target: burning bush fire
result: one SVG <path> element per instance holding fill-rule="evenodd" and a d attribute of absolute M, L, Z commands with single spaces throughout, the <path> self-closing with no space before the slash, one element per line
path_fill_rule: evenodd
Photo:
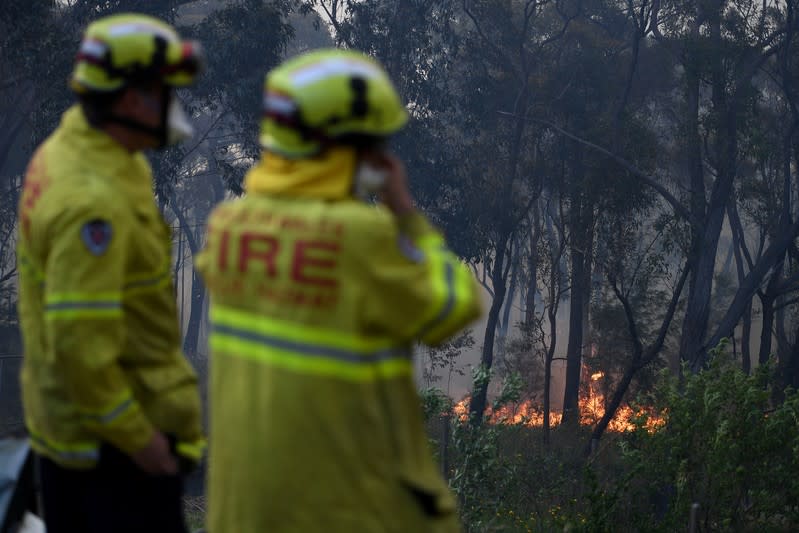
<path fill-rule="evenodd" d="M 544 412 L 537 403 L 529 399 L 513 404 L 506 405 L 495 411 L 489 405 L 485 413 L 490 423 L 495 424 L 522 425 L 530 427 L 543 427 L 544 421 Z M 595 383 L 605 376 L 603 372 L 596 372 L 590 376 L 588 384 L 588 394 L 584 395 L 579 399 L 580 423 L 586 426 L 592 426 L 598 423 L 605 413 L 606 399 L 604 395 L 596 389 Z M 635 430 L 634 419 L 641 415 L 641 410 L 635 410 L 627 405 L 622 405 L 617 410 L 608 426 L 608 430 L 616 432 L 626 432 Z M 452 412 L 464 421 L 468 418 L 471 396 L 466 396 L 454 405 Z M 652 432 L 666 422 L 662 416 L 654 416 L 652 412 L 646 410 L 649 417 L 645 427 Z M 554 427 L 560 424 L 562 417 L 562 412 L 550 411 L 550 425 Z"/>

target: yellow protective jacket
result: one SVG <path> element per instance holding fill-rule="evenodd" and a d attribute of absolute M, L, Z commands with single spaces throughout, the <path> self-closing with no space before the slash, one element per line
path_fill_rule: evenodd
<path fill-rule="evenodd" d="M 209 220 L 207 246 L 198 263 L 210 291 L 211 348 L 210 429 L 208 494 L 208 533 L 248 533 L 457 532 L 459 528 L 455 502 L 432 457 L 413 376 L 411 356 L 414 341 L 438 344 L 476 318 L 480 312 L 476 285 L 468 269 L 445 246 L 443 238 L 417 213 L 396 220 L 387 210 L 349 198 L 355 158 L 351 151 L 341 150 L 312 161 L 285 161 L 269 155 L 247 176 L 248 197 L 220 204 Z"/>
<path fill-rule="evenodd" d="M 28 168 L 19 209 L 18 265 L 19 271 L 19 313 L 24 345 L 22 380 L 25 415 L 33 449 L 64 466 L 74 468 L 90 468 L 96 463 L 100 443 L 106 442 L 129 454 L 144 447 L 156 428 L 179 439 L 179 453 L 198 460 L 202 452 L 203 441 L 196 374 L 181 353 L 175 299 L 170 272 L 170 233 L 153 200 L 151 170 L 142 153 L 131 154 L 102 131 L 89 126 L 79 106 L 68 109 L 56 131 L 38 148 Z"/>

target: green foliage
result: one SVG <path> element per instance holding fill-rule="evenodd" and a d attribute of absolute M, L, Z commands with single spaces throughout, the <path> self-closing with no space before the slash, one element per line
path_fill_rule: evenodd
<path fill-rule="evenodd" d="M 440 390 L 434 387 L 429 387 L 419 391 L 425 420 L 429 422 L 436 417 L 441 416 L 452 411 L 453 405 L 452 399 Z"/>
<path fill-rule="evenodd" d="M 502 514 L 505 498 L 512 490 L 514 483 L 518 481 L 518 474 L 514 459 L 501 455 L 499 439 L 503 431 L 503 426 L 489 424 L 486 417 L 483 424 L 475 425 L 465 418 L 453 418 L 451 447 L 456 458 L 450 482 L 452 489 L 458 497 L 461 509 L 462 517 L 469 531 L 482 531 L 486 524 Z M 518 399 L 521 388 L 521 378 L 516 374 L 506 380 L 501 392 L 491 406 L 494 411 Z M 473 374 L 474 390 L 490 379 L 490 372 L 481 366 L 477 368 Z"/>
<path fill-rule="evenodd" d="M 666 377 L 657 394 L 657 405 L 666 415 L 666 425 L 652 434 L 646 430 L 642 420 L 638 431 L 624 442 L 623 452 L 628 468 L 640 473 L 637 480 L 629 485 L 627 498 L 636 503 L 632 513 L 641 527 L 657 515 L 660 525 L 656 531 L 674 531 L 684 526 L 693 502 L 700 504 L 700 522 L 706 530 L 745 531 L 760 529 L 783 530 L 790 524 L 799 523 L 799 479 L 795 475 L 799 465 L 799 397 L 790 391 L 784 403 L 774 406 L 770 400 L 769 380 L 772 370 L 771 364 L 761 367 L 751 376 L 744 374 L 722 346 L 713 351 L 708 369 L 692 376 L 688 371 L 682 383 Z"/>
<path fill-rule="evenodd" d="M 556 427 L 551 447 L 542 446 L 541 429 L 486 419 L 478 427 L 464 419 L 452 420 L 449 465 L 450 484 L 459 499 L 466 531 L 603 532 L 630 531 L 669 532 L 685 530 L 692 504 L 699 503 L 699 525 L 703 531 L 790 531 L 792 524 L 799 523 L 799 481 L 795 474 L 799 466 L 799 396 L 791 390 L 782 404 L 774 405 L 771 398 L 772 365 L 763 366 L 752 375 L 742 373 L 723 345 L 713 351 L 708 369 L 696 374 L 686 373 L 682 383 L 662 373 L 654 392 L 644 400 L 655 409 L 640 411 L 635 432 L 607 436 L 602 447 L 587 460 L 575 442 L 584 442 L 590 428 L 577 429 L 578 435 Z M 521 383 L 513 377 L 507 381 L 491 407 L 496 410 L 517 400 Z M 450 404 L 438 394 L 427 393 L 431 415 Z M 484 369 L 474 372 L 475 385 L 491 376 Z"/>

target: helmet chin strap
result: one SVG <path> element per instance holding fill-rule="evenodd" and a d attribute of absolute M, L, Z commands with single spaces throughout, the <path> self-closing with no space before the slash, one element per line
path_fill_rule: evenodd
<path fill-rule="evenodd" d="M 168 144 L 168 118 L 170 91 L 169 87 L 165 86 L 162 93 L 160 120 L 159 126 L 155 127 L 147 125 L 128 117 L 121 116 L 111 113 L 106 116 L 104 120 L 121 125 L 129 129 L 142 132 L 158 140 L 158 149 L 164 149 Z"/>

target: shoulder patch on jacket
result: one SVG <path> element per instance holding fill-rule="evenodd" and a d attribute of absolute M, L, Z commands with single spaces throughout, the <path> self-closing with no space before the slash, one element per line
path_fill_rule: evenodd
<path fill-rule="evenodd" d="M 95 219 L 85 223 L 81 230 L 81 237 L 88 250 L 93 254 L 97 256 L 102 255 L 107 249 L 110 244 L 113 232 L 111 224 L 107 221 L 100 219 Z"/>
<path fill-rule="evenodd" d="M 425 257 L 423 252 L 413 243 L 411 239 L 404 235 L 400 235 L 398 239 L 398 246 L 403 256 L 415 263 L 419 263 L 423 262 Z"/>

